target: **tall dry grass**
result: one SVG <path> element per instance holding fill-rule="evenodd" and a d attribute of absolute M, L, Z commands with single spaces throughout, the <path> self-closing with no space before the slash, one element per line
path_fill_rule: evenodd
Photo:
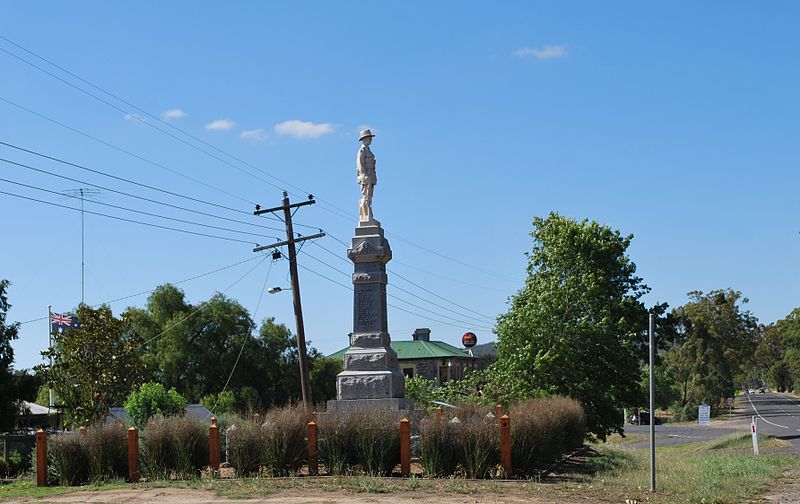
<path fill-rule="evenodd" d="M 265 415 L 265 419 L 261 427 L 261 433 L 263 437 L 263 451 L 262 460 L 265 468 L 272 476 L 284 476 L 296 473 L 307 460 L 307 424 L 312 417 L 310 411 L 304 408 L 295 406 L 286 406 L 269 410 Z"/>
<path fill-rule="evenodd" d="M 530 475 L 540 468 L 557 460 L 564 452 L 578 447 L 584 441 L 586 421 L 584 410 L 576 400 L 557 396 L 555 397 L 531 399 L 511 406 L 509 413 L 511 421 L 512 464 L 516 473 Z"/>
<path fill-rule="evenodd" d="M 196 420 L 186 417 L 162 417 L 150 421 L 143 431 L 142 440 L 142 450 L 144 461 L 144 471 L 149 479 L 193 479 L 198 477 L 202 468 L 208 464 L 208 434 L 206 425 Z"/>
<path fill-rule="evenodd" d="M 371 475 L 389 475 L 399 460 L 399 420 L 395 412 L 368 410 L 370 411 L 330 412 L 321 416 L 319 421 L 318 452 L 320 462 L 326 467 L 329 474 L 333 475 L 356 474 L 361 473 Z"/>

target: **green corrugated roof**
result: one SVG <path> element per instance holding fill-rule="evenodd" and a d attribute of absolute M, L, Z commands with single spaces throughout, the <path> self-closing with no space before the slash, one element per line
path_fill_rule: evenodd
<path fill-rule="evenodd" d="M 468 353 L 454 346 L 444 342 L 438 341 L 427 341 L 418 340 L 414 341 L 392 341 L 391 347 L 397 353 L 398 359 L 443 358 L 457 357 L 464 358 L 470 358 Z M 347 347 L 330 355 L 331 358 L 342 358 L 349 347 Z"/>

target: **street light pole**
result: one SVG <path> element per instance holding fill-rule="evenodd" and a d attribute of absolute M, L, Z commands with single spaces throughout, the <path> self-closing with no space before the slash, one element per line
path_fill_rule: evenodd
<path fill-rule="evenodd" d="M 656 492 L 655 459 L 655 397 L 654 374 L 654 358 L 655 352 L 654 339 L 654 333 L 655 319 L 654 314 L 649 314 L 649 378 L 649 410 L 650 419 L 649 423 L 650 443 L 650 493 Z"/>

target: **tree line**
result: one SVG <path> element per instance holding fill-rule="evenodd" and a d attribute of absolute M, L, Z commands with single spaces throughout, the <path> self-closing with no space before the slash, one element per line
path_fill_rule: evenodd
<path fill-rule="evenodd" d="M 498 316 L 496 327 L 498 356 L 490 367 L 463 380 L 435 389 L 415 378 L 408 382 L 409 395 L 424 401 L 434 398 L 451 401 L 516 402 L 535 397 L 561 395 L 579 400 L 586 411 L 589 430 L 601 438 L 623 430 L 622 408 L 645 405 L 648 382 L 648 315 L 653 314 L 657 319 L 656 400 L 658 408 L 671 410 L 675 419 L 694 419 L 699 404 L 707 404 L 718 414 L 739 388 L 766 385 L 780 391 L 791 391 L 800 381 L 800 307 L 773 324 L 763 325 L 746 307 L 748 299 L 730 287 L 709 292 L 690 291 L 687 304 L 671 309 L 665 302 L 646 306 L 641 298 L 650 291 L 627 252 L 634 236 L 587 219 L 579 221 L 554 213 L 534 219 L 525 284 L 510 298 L 508 311 Z M 245 307 L 219 293 L 195 306 L 187 302 L 183 291 L 166 283 L 153 292 L 144 308 L 129 308 L 116 318 L 109 307 L 80 306 L 76 312 L 82 327 L 61 332 L 44 355 L 55 359 L 53 365 L 37 365 L 34 378 L 52 384 L 70 419 L 79 423 L 103 418 L 110 406 L 122 404 L 133 389 L 153 381 L 189 400 L 227 411 L 265 408 L 298 400 L 300 393 L 296 340 L 287 327 L 268 317 L 257 327 Z M 7 280 L 0 284 L 0 389 L 7 398 L 26 389 L 23 373 L 12 374 L 13 351 L 10 346 L 19 326 L 5 322 Z M 341 362 L 328 360 L 313 348 L 309 351 L 313 395 L 319 402 L 333 397 Z M 238 358 L 239 362 L 224 393 L 220 392 Z"/>
<path fill-rule="evenodd" d="M 286 326 L 268 317 L 258 325 L 241 304 L 219 293 L 196 305 L 189 303 L 181 290 L 169 283 L 154 289 L 144 308 L 130 307 L 116 317 L 109 306 L 91 307 L 81 304 L 75 312 L 81 327 L 65 329 L 53 335 L 53 345 L 42 353 L 48 363 L 34 366 L 34 375 L 40 384 L 39 403 L 48 404 L 49 386 L 54 388 L 57 404 L 64 412 L 68 422 L 82 425 L 105 419 L 111 407 L 123 405 L 132 392 L 151 382 L 160 384 L 165 391 L 173 390 L 188 402 L 202 404 L 218 413 L 258 410 L 298 401 L 300 388 L 299 367 L 296 338 Z M 313 395 L 320 402 L 335 396 L 335 376 L 341 369 L 341 363 L 326 358 L 312 347 L 308 349 Z M 16 336 L 17 325 L 0 326 L 8 346 Z M 21 394 L 5 396 L 31 399 L 30 389 L 24 398 Z M 3 359 L 4 369 L 11 369 L 9 359 Z"/>

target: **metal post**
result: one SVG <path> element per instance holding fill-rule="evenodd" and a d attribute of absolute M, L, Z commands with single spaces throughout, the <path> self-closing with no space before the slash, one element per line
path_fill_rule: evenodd
<path fill-rule="evenodd" d="M 656 492 L 655 462 L 655 395 L 654 372 L 654 358 L 655 354 L 654 337 L 654 333 L 655 319 L 653 314 L 649 314 L 649 321 L 649 388 L 650 392 L 649 401 L 649 411 L 650 419 L 649 423 L 650 439 L 650 492 Z"/>
<path fill-rule="evenodd" d="M 85 227 L 84 220 L 85 222 L 84 201 L 84 189 L 80 187 L 81 213 L 81 304 L 85 303 L 84 302 L 84 295 L 85 273 L 85 264 L 84 260 L 85 254 Z"/>
<path fill-rule="evenodd" d="M 50 304 L 48 307 L 48 317 L 47 321 L 48 327 L 48 337 L 49 345 L 51 352 L 49 360 L 50 360 L 50 369 L 52 372 L 53 364 L 53 357 L 52 352 L 53 348 L 52 329 L 52 307 Z M 55 404 L 54 395 L 54 391 L 52 387 L 52 382 L 49 385 L 49 398 L 48 413 L 50 413 L 49 410 L 53 408 Z"/>

